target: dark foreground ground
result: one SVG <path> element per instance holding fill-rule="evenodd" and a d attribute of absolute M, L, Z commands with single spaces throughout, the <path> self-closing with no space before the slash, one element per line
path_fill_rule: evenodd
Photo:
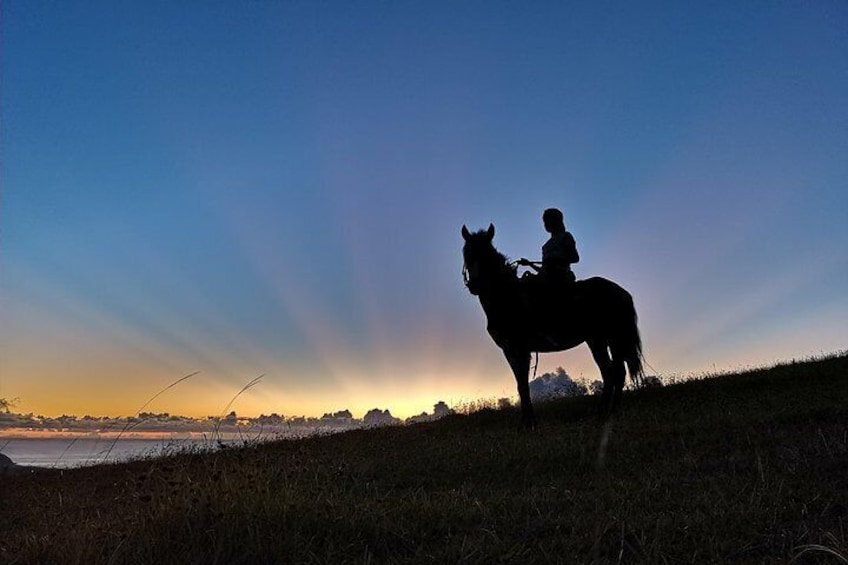
<path fill-rule="evenodd" d="M 595 421 L 593 398 L 572 399 L 541 406 L 539 432 L 520 432 L 515 410 L 488 410 L 422 425 L 353 432 L 332 436 L 80 469 L 0 477 L 0 563 L 370 563 L 848 563 L 848 356 L 834 357 L 626 394 L 622 413 L 607 430 Z"/>

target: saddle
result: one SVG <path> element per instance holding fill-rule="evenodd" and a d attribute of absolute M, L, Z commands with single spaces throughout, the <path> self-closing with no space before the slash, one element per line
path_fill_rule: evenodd
<path fill-rule="evenodd" d="M 535 308 L 548 308 L 564 313 L 570 311 L 579 294 L 579 286 L 576 281 L 575 275 L 569 270 L 567 276 L 553 277 L 526 273 L 520 278 L 521 285 L 528 299 L 529 306 Z"/>

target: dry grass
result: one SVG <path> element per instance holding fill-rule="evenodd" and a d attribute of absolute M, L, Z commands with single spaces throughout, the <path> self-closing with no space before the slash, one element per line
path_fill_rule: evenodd
<path fill-rule="evenodd" d="M 539 406 L 540 430 L 534 434 L 520 431 L 516 409 L 490 409 L 415 426 L 355 431 L 334 436 L 267 443 L 213 452 L 185 453 L 128 463 L 0 478 L 0 563 L 788 563 L 841 563 L 848 554 L 848 356 L 834 357 L 626 394 L 623 411 L 610 428 L 602 467 L 597 454 L 605 431 L 594 419 L 594 398 L 576 398 Z"/>

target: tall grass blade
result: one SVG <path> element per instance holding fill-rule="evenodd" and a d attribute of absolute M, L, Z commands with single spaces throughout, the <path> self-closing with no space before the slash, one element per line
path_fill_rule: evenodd
<path fill-rule="evenodd" d="M 214 439 L 220 442 L 219 430 L 224 416 L 239 396 L 260 382 L 265 375 L 262 374 L 248 382 L 229 402 L 222 411 L 218 418 L 213 435 Z"/>
<path fill-rule="evenodd" d="M 147 406 L 151 404 L 154 400 L 167 391 L 186 380 L 200 373 L 200 371 L 196 371 L 184 376 L 170 384 L 158 392 L 149 399 L 136 411 L 135 416 L 138 417 Z M 103 458 L 104 463 L 106 461 L 117 443 L 124 433 L 147 420 L 147 419 L 135 422 L 127 422 L 112 442 Z"/>

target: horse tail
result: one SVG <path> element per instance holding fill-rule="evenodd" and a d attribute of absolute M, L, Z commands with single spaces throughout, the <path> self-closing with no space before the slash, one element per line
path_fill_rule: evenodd
<path fill-rule="evenodd" d="M 621 332 L 621 341 L 626 365 L 631 378 L 631 382 L 639 385 L 643 378 L 643 359 L 642 344 L 638 326 L 638 317 L 632 297 L 629 293 L 625 291 L 625 296 Z"/>

